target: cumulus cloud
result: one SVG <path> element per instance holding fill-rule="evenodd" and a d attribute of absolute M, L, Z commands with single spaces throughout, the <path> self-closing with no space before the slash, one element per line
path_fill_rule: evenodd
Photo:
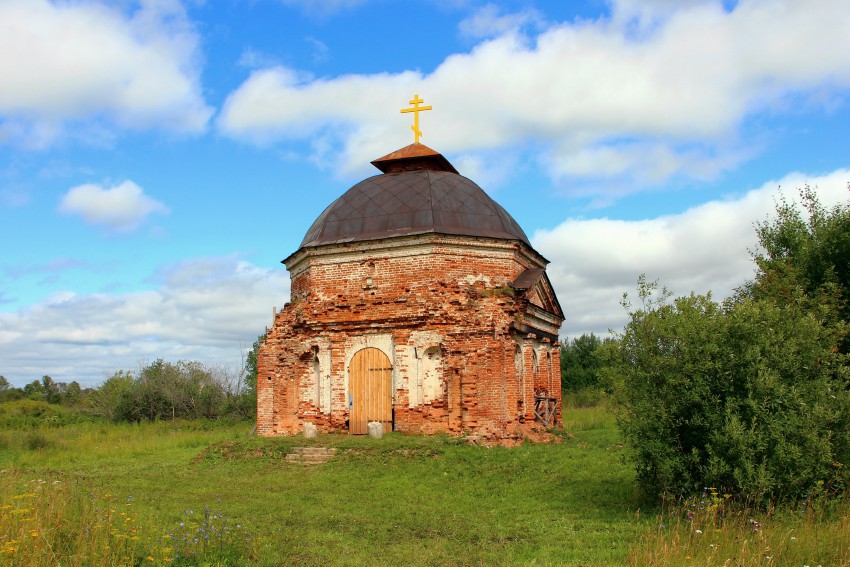
<path fill-rule="evenodd" d="M 86 223 L 104 228 L 111 232 L 120 233 L 132 232 L 141 226 L 152 213 L 168 213 L 169 209 L 162 203 L 146 195 L 140 187 L 131 181 L 126 181 L 112 188 L 104 188 L 95 184 L 84 184 L 71 189 L 62 197 L 59 209 L 62 213 L 80 216 Z"/>
<path fill-rule="evenodd" d="M 613 2 L 611 17 L 548 24 L 534 36 L 516 31 L 522 15 L 487 13 L 478 17 L 498 23 L 505 32 L 476 45 L 470 52 L 450 55 L 434 71 L 313 78 L 284 65 L 256 70 L 227 100 L 217 123 L 220 130 L 231 137 L 260 143 L 328 137 L 336 148 L 336 163 L 345 173 L 357 170 L 390 147 L 412 141 L 396 109 L 418 91 L 435 108 L 422 119 L 423 142 L 446 152 L 469 153 L 534 143 L 544 165 L 557 180 L 581 179 L 592 169 L 594 175 L 619 180 L 626 192 L 679 175 L 713 176 L 743 159 L 740 125 L 752 115 L 770 112 L 791 100 L 844 91 L 850 84 L 850 50 L 835 49 L 850 35 L 850 9 L 847 0 L 825 0 L 803 3 L 786 0 L 742 0 L 729 10 L 719 1 L 667 2 L 657 0 L 640 9 L 634 0 Z M 661 158 L 659 166 L 646 167 L 646 157 Z M 601 162 L 617 165 L 611 171 L 596 169 Z"/>
<path fill-rule="evenodd" d="M 758 245 L 753 223 L 765 220 L 775 212 L 775 204 L 780 195 L 798 202 L 798 189 L 807 184 L 816 188 L 823 203 L 830 206 L 849 199 L 850 170 L 842 169 L 820 177 L 794 173 L 742 194 L 724 200 L 708 202 L 678 214 L 633 221 L 603 218 L 593 219 L 569 219 L 553 229 L 537 231 L 531 240 L 535 248 L 551 261 L 548 272 L 567 317 L 561 334 L 573 336 L 586 332 L 606 334 L 608 329 L 620 330 L 626 322 L 625 312 L 618 303 L 624 292 L 633 292 L 638 276 L 643 273 L 651 280 L 656 278 L 677 295 L 712 292 L 716 299 L 727 297 L 738 287 L 754 276 L 754 266 L 750 253 Z"/>
<path fill-rule="evenodd" d="M 75 380 L 92 385 L 118 369 L 134 369 L 141 363 L 162 357 L 168 360 L 191 359 L 239 368 L 242 354 L 271 321 L 273 305 L 282 306 L 289 296 L 289 277 L 284 269 L 266 270 L 233 256 L 194 259 L 165 267 L 155 276 L 156 289 L 122 294 L 79 294 L 68 292 L 56 294 L 35 305 L 10 313 L 0 313 L 0 360 L 4 360 L 3 375 L 19 385 L 48 374 L 59 380 Z"/>
<path fill-rule="evenodd" d="M 253 72 L 247 81 L 227 98 L 219 124 L 223 131 L 234 137 L 261 143 L 284 139 L 306 139 L 342 124 L 358 124 L 358 131 L 349 135 L 355 136 L 372 128 L 391 133 L 386 122 L 386 109 L 398 107 L 400 100 L 408 100 L 412 89 L 422 81 L 422 75 L 414 72 L 365 76 L 359 75 L 347 75 L 330 80 L 316 79 L 290 68 L 277 66 Z M 339 100 L 345 100 L 347 104 L 340 104 Z"/>
<path fill-rule="evenodd" d="M 140 0 L 133 10 L 121 11 L 120 5 L 92 0 L 73 2 L 53 2 L 46 0 L 6 0 L 0 3 L 0 142 L 17 142 L 32 147 L 44 147 L 55 141 L 69 122 L 104 122 L 120 128 L 141 128 L 160 127 L 183 132 L 203 131 L 212 112 L 201 96 L 199 40 L 178 0 Z"/>
<path fill-rule="evenodd" d="M 721 172 L 729 170 L 757 153 L 757 144 L 751 144 L 747 147 L 730 145 L 719 151 L 704 144 L 695 143 L 672 143 L 644 140 L 632 140 L 621 142 L 609 141 L 573 148 L 556 148 L 545 156 L 546 168 L 551 177 L 561 182 L 558 189 L 563 194 L 580 197 L 594 196 L 593 207 L 604 206 L 639 187 L 656 186 L 671 178 L 686 178 L 707 181 L 717 178 Z"/>

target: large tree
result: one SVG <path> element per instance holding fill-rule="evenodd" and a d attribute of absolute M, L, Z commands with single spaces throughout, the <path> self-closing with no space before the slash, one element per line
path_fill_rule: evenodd
<path fill-rule="evenodd" d="M 814 310 L 821 310 L 828 323 L 839 321 L 850 324 L 850 201 L 827 208 L 820 201 L 815 190 L 807 186 L 800 191 L 802 208 L 795 203 L 782 199 L 777 203 L 776 214 L 773 218 L 755 224 L 761 250 L 754 257 L 758 269 L 756 279 L 744 288 L 744 293 L 749 297 L 784 303 L 791 301 L 804 303 Z M 840 348 L 843 353 L 850 353 L 850 336 L 841 341 Z"/>
<path fill-rule="evenodd" d="M 578 337 L 562 341 L 560 347 L 560 355 L 562 386 L 565 391 L 575 391 L 587 388 L 594 388 L 599 386 L 599 373 L 600 361 L 597 352 L 603 341 L 593 333 L 585 333 Z"/>
<path fill-rule="evenodd" d="M 2 402 L 15 400 L 24 397 L 24 393 L 21 389 L 13 387 L 4 376 L 0 375 L 0 403 Z"/>
<path fill-rule="evenodd" d="M 258 352 L 266 338 L 266 333 L 261 333 L 254 342 L 251 349 L 247 354 L 245 359 L 244 370 L 245 371 L 244 384 L 249 393 L 256 397 L 256 393 L 258 366 Z"/>

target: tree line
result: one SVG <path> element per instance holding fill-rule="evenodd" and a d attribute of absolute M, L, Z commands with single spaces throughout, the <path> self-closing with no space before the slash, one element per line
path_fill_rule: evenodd
<path fill-rule="evenodd" d="M 256 354 L 265 335 L 261 335 L 255 342 L 240 372 L 234 372 L 226 368 L 210 366 L 197 361 L 185 361 L 169 362 L 159 359 L 140 368 L 137 372 L 117 371 L 97 387 L 83 389 L 77 381 L 65 383 L 46 375 L 20 388 L 13 387 L 4 376 L 0 376 L 0 403 L 27 400 L 57 405 L 107 419 L 113 422 L 133 422 L 172 419 L 216 419 L 223 418 L 250 419 L 256 416 Z"/>

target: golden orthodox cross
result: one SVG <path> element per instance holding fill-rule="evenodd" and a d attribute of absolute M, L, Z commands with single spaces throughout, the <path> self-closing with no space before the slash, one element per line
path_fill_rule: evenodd
<path fill-rule="evenodd" d="M 414 123 L 411 127 L 414 133 L 415 139 L 415 143 L 419 143 L 419 138 L 423 135 L 419 127 L 419 112 L 431 110 L 432 106 L 419 106 L 424 100 L 419 98 L 418 94 L 414 94 L 414 99 L 408 102 L 414 107 L 410 108 L 401 109 L 401 113 L 407 113 L 414 112 Z"/>

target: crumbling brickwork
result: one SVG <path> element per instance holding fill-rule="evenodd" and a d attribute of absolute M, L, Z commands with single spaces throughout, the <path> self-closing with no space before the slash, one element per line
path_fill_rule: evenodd
<path fill-rule="evenodd" d="M 277 315 L 258 357 L 258 432 L 262 435 L 298 434 L 307 420 L 324 432 L 347 430 L 349 417 L 348 365 L 355 352 L 368 347 L 380 349 L 391 360 L 393 429 L 410 433 L 465 432 L 500 438 L 518 435 L 518 425 L 534 423 L 535 395 L 544 392 L 560 401 L 560 361 L 556 336 L 559 319 L 541 320 L 533 302 L 541 292 L 522 293 L 509 285 L 528 269 L 541 267 L 545 261 L 523 243 L 478 238 L 426 235 L 383 241 L 361 242 L 301 251 L 287 262 L 292 275 L 292 300 Z M 559 410 L 552 425 L 562 422 Z"/>

